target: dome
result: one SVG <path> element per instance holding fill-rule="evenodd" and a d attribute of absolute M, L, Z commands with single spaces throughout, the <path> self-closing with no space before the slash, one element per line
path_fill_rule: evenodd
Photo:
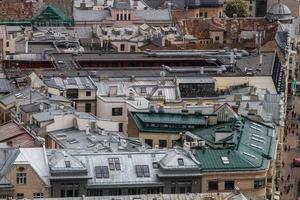
<path fill-rule="evenodd" d="M 269 8 L 267 12 L 266 17 L 268 20 L 272 20 L 287 21 L 293 19 L 292 14 L 291 16 L 291 12 L 289 8 L 289 7 L 284 4 L 280 3 L 275 3 L 277 4 L 274 4 Z"/>

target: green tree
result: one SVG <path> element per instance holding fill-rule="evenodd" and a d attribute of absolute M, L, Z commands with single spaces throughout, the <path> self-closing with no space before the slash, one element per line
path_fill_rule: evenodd
<path fill-rule="evenodd" d="M 234 13 L 235 15 L 236 13 L 237 17 L 244 17 L 248 16 L 247 5 L 246 1 L 244 0 L 230 0 L 226 2 L 225 12 L 228 17 L 233 17 Z"/>

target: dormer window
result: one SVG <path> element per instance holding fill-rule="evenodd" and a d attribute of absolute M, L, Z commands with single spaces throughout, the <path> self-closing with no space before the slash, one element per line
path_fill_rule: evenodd
<path fill-rule="evenodd" d="M 71 165 L 70 161 L 65 161 L 65 164 L 66 168 L 70 168 L 71 166 Z"/>
<path fill-rule="evenodd" d="M 178 165 L 180 166 L 184 166 L 184 162 L 183 158 L 178 158 L 177 162 L 178 160 Z"/>
<path fill-rule="evenodd" d="M 157 162 L 153 162 L 152 165 L 154 169 L 158 169 L 159 166 Z"/>

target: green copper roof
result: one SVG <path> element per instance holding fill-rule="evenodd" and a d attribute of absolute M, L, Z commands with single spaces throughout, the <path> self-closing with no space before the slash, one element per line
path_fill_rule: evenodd
<path fill-rule="evenodd" d="M 205 120 L 204 116 L 198 115 L 179 114 L 163 113 L 136 113 L 137 117 L 143 122 L 146 123 L 155 123 L 172 124 L 176 124 L 195 125 L 203 125 L 205 124 Z"/>
<path fill-rule="evenodd" d="M 141 132 L 149 132 L 156 133 L 154 132 L 161 133 L 161 132 L 168 133 L 177 133 L 183 131 L 185 131 L 206 125 L 206 116 L 200 115 L 191 114 L 171 113 L 160 113 L 140 112 L 131 112 L 130 114 L 134 120 L 137 126 Z"/>
<path fill-rule="evenodd" d="M 268 126 L 251 120 L 247 118 L 243 117 L 241 123 L 237 127 L 235 123 L 228 124 L 224 125 L 226 126 L 232 127 L 233 138 L 228 138 L 228 140 L 235 145 L 230 148 L 226 149 L 226 147 L 218 147 L 218 149 L 214 149 L 196 150 L 195 155 L 196 159 L 201 163 L 201 167 L 203 171 L 215 171 L 252 170 L 265 169 L 267 166 L 268 160 L 274 158 L 274 155 L 276 146 L 276 142 L 273 128 Z M 214 141 L 211 137 L 215 134 L 216 127 L 220 127 L 220 124 L 215 127 L 211 127 L 207 129 L 196 132 L 199 137 L 203 136 L 202 139 L 212 144 Z M 224 162 L 221 157 L 228 161 Z"/>

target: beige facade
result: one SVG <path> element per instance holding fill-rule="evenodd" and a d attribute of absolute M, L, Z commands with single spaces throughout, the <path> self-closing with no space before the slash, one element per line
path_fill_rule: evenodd
<path fill-rule="evenodd" d="M 21 197 L 31 199 L 38 195 L 43 195 L 43 197 L 49 197 L 49 189 L 46 185 L 40 178 L 30 165 L 26 165 L 26 164 L 21 165 L 17 164 L 19 165 L 14 165 L 11 169 L 8 175 L 8 177 L 11 182 L 14 188 L 13 194 L 13 198 Z M 24 173 L 26 177 L 26 183 L 24 184 L 18 184 L 17 179 L 17 173 Z"/>
<path fill-rule="evenodd" d="M 240 172 L 211 172 L 203 173 L 202 180 L 202 191 L 203 193 L 210 192 L 227 192 L 231 190 L 225 190 L 225 181 L 234 181 L 234 185 L 244 194 L 248 196 L 262 197 L 266 197 L 268 195 L 267 192 L 267 171 L 244 171 Z M 210 181 L 217 181 L 218 185 L 218 191 L 214 190 L 209 190 L 209 186 L 208 186 Z M 266 185 L 258 188 L 255 188 L 254 185 L 255 180 L 264 180 Z"/>
<path fill-rule="evenodd" d="M 203 7 L 201 8 L 193 9 L 189 9 L 188 11 L 188 15 L 191 17 L 202 17 L 207 18 L 218 17 L 222 17 L 224 14 L 224 8 L 222 7 L 206 7 L 208 8 Z"/>
<path fill-rule="evenodd" d="M 74 99 L 69 99 L 74 102 L 75 102 L 75 107 L 77 111 L 82 112 L 87 112 L 96 115 L 96 90 L 91 90 L 85 89 L 87 90 L 78 90 L 78 98 Z M 63 91 L 56 88 L 54 88 L 48 87 L 48 93 L 60 96 L 64 96 L 64 97 L 68 98 L 67 93 L 67 91 Z M 88 94 L 90 95 L 87 95 Z"/>

